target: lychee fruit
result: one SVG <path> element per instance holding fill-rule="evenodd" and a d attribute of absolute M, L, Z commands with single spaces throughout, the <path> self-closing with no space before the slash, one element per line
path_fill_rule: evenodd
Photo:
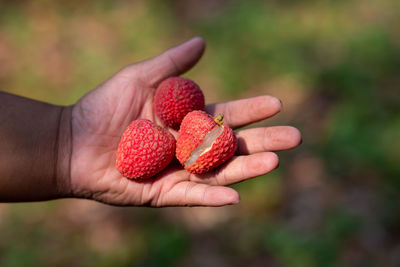
<path fill-rule="evenodd" d="M 199 86 L 194 82 L 192 80 L 180 77 L 171 77 L 161 82 L 156 91 L 154 97 L 154 106 L 156 115 L 160 118 L 165 125 L 174 129 L 178 130 L 181 123 L 186 114 L 194 110 L 204 110 L 205 106 L 205 101 L 204 96 Z"/>
<path fill-rule="evenodd" d="M 236 149 L 237 143 L 236 137 L 232 129 L 222 123 L 223 115 L 219 115 L 214 119 L 209 115 L 203 111 L 192 111 L 186 115 L 181 124 L 177 139 L 176 148 L 176 157 L 188 172 L 199 174 L 205 173 L 222 164 L 234 155 Z"/>
<path fill-rule="evenodd" d="M 118 147 L 116 161 L 116 167 L 122 175 L 128 178 L 136 180 L 143 180 L 151 177 L 163 170 L 171 161 L 174 156 L 176 141 L 172 134 L 163 128 L 146 119 L 136 119 L 127 127 L 122 136 Z"/>

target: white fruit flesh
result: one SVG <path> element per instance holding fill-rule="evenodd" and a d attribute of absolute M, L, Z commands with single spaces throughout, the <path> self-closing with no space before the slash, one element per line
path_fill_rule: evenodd
<path fill-rule="evenodd" d="M 198 158 L 199 157 L 203 154 L 209 151 L 212 147 L 217 138 L 221 135 L 223 131 L 223 127 L 219 125 L 216 125 L 213 129 L 206 134 L 202 143 L 192 151 L 191 155 L 185 163 L 184 162 L 185 167 L 195 163 Z"/>

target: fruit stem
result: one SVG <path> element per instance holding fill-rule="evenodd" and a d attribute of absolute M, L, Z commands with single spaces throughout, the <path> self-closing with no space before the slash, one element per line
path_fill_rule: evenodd
<path fill-rule="evenodd" d="M 224 115 L 222 114 L 217 115 L 214 119 L 214 121 L 220 125 L 224 124 L 223 123 L 223 119 Z"/>

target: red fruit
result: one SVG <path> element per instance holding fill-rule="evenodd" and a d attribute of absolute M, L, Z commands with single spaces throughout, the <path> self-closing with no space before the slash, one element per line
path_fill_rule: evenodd
<path fill-rule="evenodd" d="M 186 114 L 194 110 L 204 110 L 205 104 L 204 96 L 198 85 L 191 80 L 180 77 L 172 77 L 163 81 L 158 87 L 155 93 L 154 102 L 155 111 L 158 117 L 162 120 L 165 125 L 174 129 L 178 130 L 181 123 Z"/>
<path fill-rule="evenodd" d="M 236 149 L 237 141 L 232 129 L 222 124 L 222 115 L 218 116 L 214 119 L 203 111 L 192 111 L 186 115 L 182 122 L 178 135 L 176 146 L 176 157 L 188 172 L 199 174 L 207 172 L 223 163 L 234 155 Z"/>
<path fill-rule="evenodd" d="M 161 171 L 170 163 L 173 158 L 175 149 L 175 140 L 172 134 L 163 128 L 146 119 L 139 119 L 134 121 L 127 127 L 122 136 L 117 151 L 116 166 L 122 175 L 128 178 L 142 180 L 153 176 Z"/>

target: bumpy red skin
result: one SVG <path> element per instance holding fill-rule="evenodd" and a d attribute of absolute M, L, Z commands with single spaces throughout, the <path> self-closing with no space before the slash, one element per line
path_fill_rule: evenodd
<path fill-rule="evenodd" d="M 204 96 L 198 85 L 191 80 L 180 77 L 172 77 L 163 81 L 157 88 L 154 98 L 154 106 L 157 116 L 162 120 L 165 125 L 174 129 L 178 130 L 181 123 L 186 114 L 194 110 L 204 110 L 205 104 Z"/>
<path fill-rule="evenodd" d="M 220 125 L 213 120 L 213 118 L 203 111 L 193 111 L 186 116 L 182 122 L 177 139 L 176 150 L 176 156 L 182 165 L 186 162 L 195 148 L 202 143 L 206 134 L 216 126 L 223 127 L 223 133 L 217 138 L 212 147 L 209 151 L 199 156 L 195 163 L 185 167 L 186 170 L 192 173 L 197 174 L 205 173 L 219 166 L 233 156 L 236 150 L 237 142 L 235 135 L 231 128 L 223 125 Z"/>
<path fill-rule="evenodd" d="M 174 156 L 176 141 L 172 134 L 165 129 L 148 120 L 143 119 L 139 119 L 132 122 L 123 133 L 117 152 L 116 166 L 122 175 L 128 178 L 136 180 L 142 180 L 150 178 L 161 171 L 170 163 Z"/>
<path fill-rule="evenodd" d="M 203 142 L 205 136 L 216 124 L 212 117 L 201 111 L 194 111 L 187 114 L 187 116 L 183 119 L 178 135 L 176 147 L 177 148 L 176 153 L 177 159 L 181 162 L 182 166 L 187 161 L 191 154 L 193 150 Z"/>

